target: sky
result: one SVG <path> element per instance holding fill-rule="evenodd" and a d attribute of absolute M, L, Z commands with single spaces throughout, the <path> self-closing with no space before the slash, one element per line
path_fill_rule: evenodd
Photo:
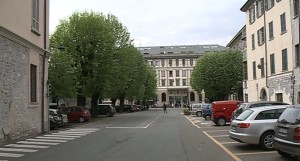
<path fill-rule="evenodd" d="M 226 46 L 245 24 L 246 20 L 246 14 L 239 9 L 245 4 L 247 0 L 50 0 L 50 34 L 54 33 L 57 25 L 58 25 L 60 20 L 69 18 L 74 12 L 91 11 L 106 14 L 111 14 L 117 17 L 122 24 L 127 28 L 136 47 L 155 46 L 189 45 L 199 45 L 216 44 Z"/>

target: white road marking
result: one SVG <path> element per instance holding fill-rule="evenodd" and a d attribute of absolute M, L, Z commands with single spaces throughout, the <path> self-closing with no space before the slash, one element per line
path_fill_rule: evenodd
<path fill-rule="evenodd" d="M 185 116 L 195 127 L 200 128 L 200 127 L 193 122 L 189 117 Z"/>
<path fill-rule="evenodd" d="M 211 130 L 209 131 L 204 131 L 209 133 L 210 132 L 215 132 L 226 131 L 230 131 L 228 130 Z"/>
<path fill-rule="evenodd" d="M 71 138 L 57 137 L 52 136 L 54 137 L 45 137 L 41 136 L 39 137 L 35 137 L 38 139 L 51 139 L 64 140 L 73 140 L 76 138 Z"/>
<path fill-rule="evenodd" d="M 39 150 L 24 149 L 9 148 L 0 148 L 0 151 L 17 152 L 35 152 Z"/>
<path fill-rule="evenodd" d="M 258 152 L 244 153 L 235 153 L 235 155 L 240 155 L 238 156 L 245 155 L 251 155 L 264 154 L 270 154 L 277 153 L 277 151 L 267 151 L 265 152 Z"/>
<path fill-rule="evenodd" d="M 20 141 L 16 143 L 23 144 L 30 144 L 43 145 L 57 145 L 61 143 L 54 143 L 44 142 L 40 142 L 26 141 Z"/>
<path fill-rule="evenodd" d="M 50 134 L 52 135 L 44 135 L 42 136 L 51 137 L 59 137 L 72 138 L 78 138 L 82 136 L 78 136 L 64 135 L 56 135 Z"/>
<path fill-rule="evenodd" d="M 100 129 L 92 128 L 77 128 L 73 129 L 68 130 L 70 131 L 97 131 Z"/>
<path fill-rule="evenodd" d="M 6 153 L 0 153 L 0 156 L 5 157 L 12 157 L 16 158 L 19 157 L 24 156 L 24 154 L 20 154 Z"/>
<path fill-rule="evenodd" d="M 112 129 L 144 129 L 147 127 L 107 127 L 105 128 Z"/>
<path fill-rule="evenodd" d="M 238 142 L 219 142 L 224 145 L 225 144 L 241 144 Z"/>
<path fill-rule="evenodd" d="M 213 136 L 210 136 L 215 138 L 218 137 L 229 137 L 229 135 L 217 135 Z"/>
<path fill-rule="evenodd" d="M 24 145 L 16 144 L 9 144 L 4 146 L 10 147 L 14 147 L 29 148 L 40 148 L 44 149 L 45 148 L 49 148 L 49 146 L 45 146 L 35 145 L 26 145 L 22 144 Z"/>
<path fill-rule="evenodd" d="M 83 134 L 76 133 L 78 134 L 72 133 L 51 133 L 51 135 L 58 135 L 71 136 L 83 136 L 88 134 L 86 133 L 81 133 Z"/>
<path fill-rule="evenodd" d="M 55 140 L 41 139 L 27 139 L 25 140 L 32 141 L 36 141 L 49 142 L 59 142 L 60 143 L 67 142 L 67 140 Z"/>
<path fill-rule="evenodd" d="M 71 130 L 68 130 L 64 131 L 59 131 L 62 132 L 73 132 L 86 133 L 92 133 L 97 131 L 92 131 L 88 130 L 88 131 L 81 130 L 77 131 Z"/>

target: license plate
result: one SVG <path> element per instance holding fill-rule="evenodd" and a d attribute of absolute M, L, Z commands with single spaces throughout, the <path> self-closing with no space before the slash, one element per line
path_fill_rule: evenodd
<path fill-rule="evenodd" d="M 281 133 L 286 133 L 284 134 L 288 133 L 288 129 L 280 128 L 279 129 L 280 134 Z"/>

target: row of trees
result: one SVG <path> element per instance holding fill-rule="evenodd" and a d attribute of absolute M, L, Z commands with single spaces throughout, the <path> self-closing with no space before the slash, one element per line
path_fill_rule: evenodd
<path fill-rule="evenodd" d="M 206 54 L 198 60 L 196 65 L 191 76 L 191 84 L 192 88 L 196 90 L 199 93 L 201 93 L 202 89 L 205 91 L 206 96 L 212 100 L 225 100 L 231 94 L 237 93 L 239 97 L 242 96 L 242 92 L 243 85 L 242 87 L 243 73 L 243 56 L 241 52 L 236 50 L 226 50 L 224 51 L 212 52 Z"/>
<path fill-rule="evenodd" d="M 109 98 L 114 102 L 119 98 L 121 107 L 124 105 L 124 99 L 133 100 L 147 100 L 156 97 L 156 75 L 155 70 L 146 63 L 142 55 L 136 47 L 134 47 L 133 42 L 128 31 L 116 17 L 110 14 L 106 15 L 99 13 L 84 11 L 86 12 L 75 12 L 67 19 L 61 20 L 55 31 L 50 38 L 52 56 L 49 63 L 49 79 L 51 83 L 51 97 L 57 100 L 64 98 L 77 97 L 77 106 L 85 106 L 87 96 L 93 100 L 91 102 L 92 108 L 96 107 L 98 100 L 105 98 Z M 64 46 L 63 50 L 58 49 L 60 45 Z"/>

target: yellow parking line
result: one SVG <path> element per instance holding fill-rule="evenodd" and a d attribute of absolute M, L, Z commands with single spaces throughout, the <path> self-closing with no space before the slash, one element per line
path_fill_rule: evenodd
<path fill-rule="evenodd" d="M 213 141 L 220 147 L 228 154 L 235 160 L 238 161 L 242 161 L 242 160 L 230 151 L 224 146 L 216 140 L 205 131 L 202 132 Z"/>
<path fill-rule="evenodd" d="M 224 145 L 225 144 L 241 144 L 238 142 L 219 142 Z"/>
<path fill-rule="evenodd" d="M 200 127 L 193 122 L 193 121 L 186 116 L 185 116 L 195 127 L 200 128 Z"/>
<path fill-rule="evenodd" d="M 229 137 L 229 135 L 214 135 L 216 136 L 211 136 L 215 138 L 218 137 Z"/>
<path fill-rule="evenodd" d="M 250 155 L 263 154 L 273 154 L 278 152 L 276 151 L 269 151 L 267 152 L 259 152 L 245 153 L 235 153 L 235 155 L 240 155 L 238 156 L 245 155 Z"/>

